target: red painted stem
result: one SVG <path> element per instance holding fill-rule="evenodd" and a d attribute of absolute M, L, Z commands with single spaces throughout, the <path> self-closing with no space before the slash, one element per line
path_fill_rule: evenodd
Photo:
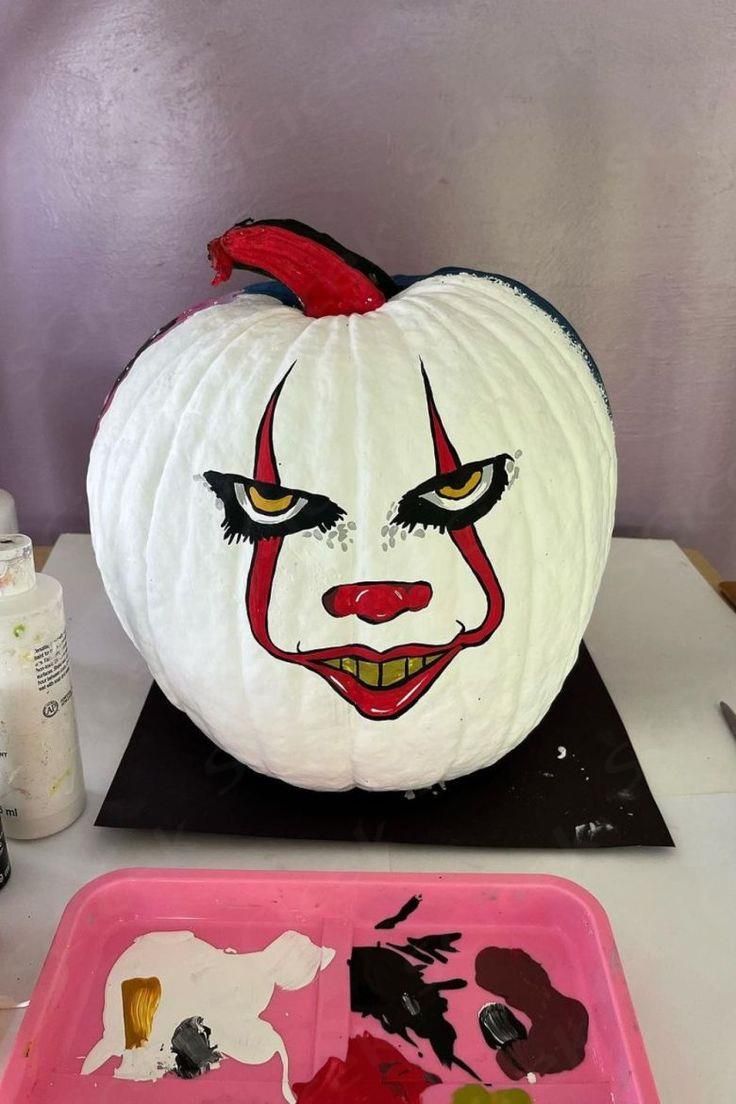
<path fill-rule="evenodd" d="M 233 267 L 246 268 L 266 274 L 282 282 L 297 296 L 307 316 L 316 318 L 334 315 L 364 314 L 381 306 L 388 298 L 372 279 L 329 245 L 332 240 L 305 227 L 303 233 L 289 226 L 263 222 L 239 225 L 209 243 L 209 257 L 216 274 L 212 282 L 216 285 L 230 278 Z M 355 256 L 345 251 L 347 257 Z"/>

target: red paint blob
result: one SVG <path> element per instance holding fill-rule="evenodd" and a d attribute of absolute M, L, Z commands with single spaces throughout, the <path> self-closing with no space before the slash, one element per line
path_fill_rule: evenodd
<path fill-rule="evenodd" d="M 440 1078 L 411 1063 L 394 1047 L 389 1043 L 366 1033 L 349 1039 L 346 1060 L 331 1057 L 308 1083 L 297 1083 L 293 1086 L 298 1104 L 398 1104 L 421 1104 L 421 1096 L 425 1089 L 440 1082 Z"/>
<path fill-rule="evenodd" d="M 325 592 L 321 600 L 327 612 L 336 618 L 354 615 L 364 622 L 376 624 L 389 621 L 406 612 L 416 612 L 426 608 L 432 597 L 432 587 L 426 582 L 405 583 L 384 581 L 347 584 L 336 586 Z"/>

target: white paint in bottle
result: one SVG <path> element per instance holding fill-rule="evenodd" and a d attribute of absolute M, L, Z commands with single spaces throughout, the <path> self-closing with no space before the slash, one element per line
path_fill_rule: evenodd
<path fill-rule="evenodd" d="M 49 576 L 35 573 L 32 544 L 26 535 L 0 535 L 0 804 L 6 836 L 17 839 L 34 839 L 57 833 L 78 818 L 86 801 L 70 676 L 62 588 L 58 581 Z"/>

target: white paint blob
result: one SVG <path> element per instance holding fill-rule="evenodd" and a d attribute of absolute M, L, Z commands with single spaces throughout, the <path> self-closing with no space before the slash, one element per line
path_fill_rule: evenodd
<path fill-rule="evenodd" d="M 187 931 L 148 933 L 136 939 L 115 962 L 106 981 L 102 1036 L 84 1060 L 81 1074 L 91 1074 L 111 1057 L 123 1058 L 113 1076 L 131 1080 L 156 1080 L 175 1069 L 176 1058 L 170 1043 L 175 1030 L 183 1020 L 197 1015 L 211 1031 L 211 1043 L 222 1055 L 250 1065 L 262 1065 L 278 1053 L 282 1063 L 282 1092 L 289 1104 L 295 1104 L 288 1077 L 288 1057 L 284 1041 L 271 1024 L 260 1018 L 272 998 L 275 987 L 293 991 L 308 985 L 333 959 L 335 950 L 315 945 L 306 935 L 289 929 L 262 950 L 243 954 L 216 948 Z M 121 987 L 124 980 L 157 977 L 161 984 L 161 1001 L 154 1015 L 150 1038 L 142 1046 L 126 1050 Z"/>

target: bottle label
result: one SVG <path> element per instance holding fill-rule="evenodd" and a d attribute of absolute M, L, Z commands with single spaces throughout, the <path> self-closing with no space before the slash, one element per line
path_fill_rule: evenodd
<path fill-rule="evenodd" d="M 69 663 L 67 639 L 65 629 L 55 639 L 34 649 L 34 664 L 38 691 L 47 691 L 64 680 L 69 673 Z M 48 715 L 44 709 L 44 716 Z"/>
<path fill-rule="evenodd" d="M 4 818 L 6 834 L 11 838 L 32 838 L 63 826 L 67 809 L 72 820 L 84 800 L 83 781 L 77 734 L 66 633 L 60 608 L 33 622 L 29 616 L 19 621 L 6 636 L 13 646 L 0 649 L 0 813 Z"/>

